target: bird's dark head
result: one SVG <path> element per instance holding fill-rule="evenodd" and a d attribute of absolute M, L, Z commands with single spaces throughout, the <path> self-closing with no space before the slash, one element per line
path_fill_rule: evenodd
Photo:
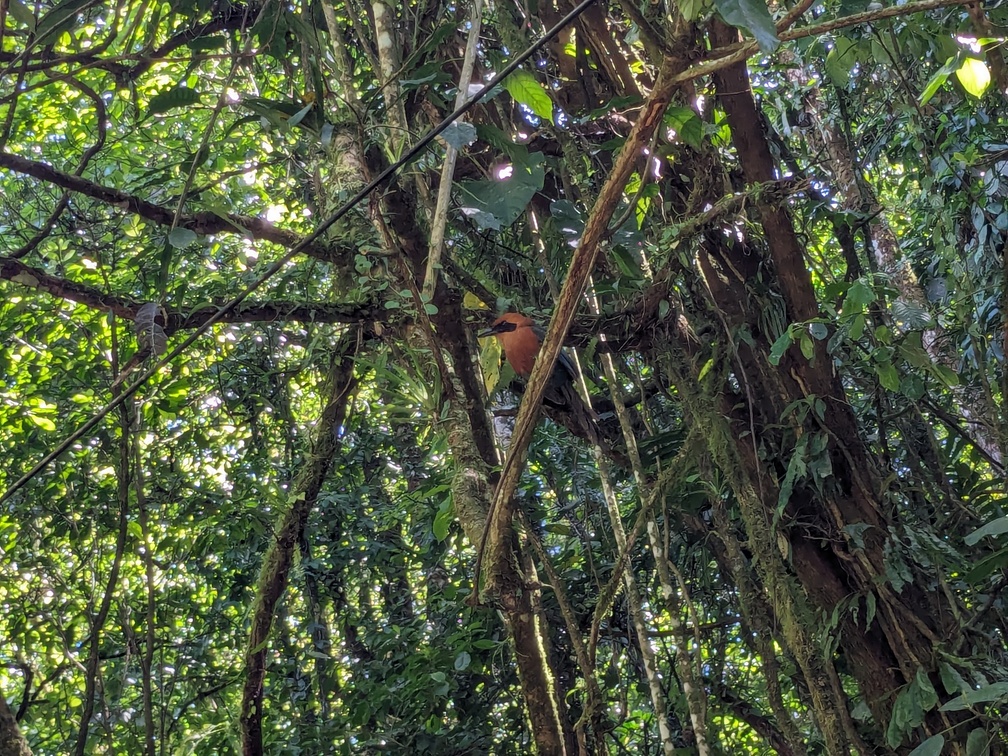
<path fill-rule="evenodd" d="M 518 313 L 510 312 L 499 317 L 489 328 L 478 333 L 476 337 L 481 338 L 500 335 L 515 331 L 520 328 L 532 327 L 535 323 L 531 319 Z"/>

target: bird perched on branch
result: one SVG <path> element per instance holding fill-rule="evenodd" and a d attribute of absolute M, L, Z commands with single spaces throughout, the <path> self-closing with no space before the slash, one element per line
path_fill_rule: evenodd
<path fill-rule="evenodd" d="M 625 459 L 623 455 L 613 451 L 600 435 L 597 415 L 577 392 L 574 383 L 577 373 L 576 367 L 570 357 L 561 352 L 543 393 L 543 407 L 549 417 L 565 427 L 572 433 L 594 444 L 599 444 L 607 454 L 623 465 Z M 487 329 L 476 335 L 480 338 L 494 336 L 499 340 L 506 359 L 517 375 L 527 380 L 531 373 L 546 332 L 531 319 L 519 313 L 509 312 L 501 316 Z"/>

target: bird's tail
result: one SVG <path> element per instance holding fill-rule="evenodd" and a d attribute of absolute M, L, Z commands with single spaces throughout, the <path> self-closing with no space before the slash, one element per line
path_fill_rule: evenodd
<path fill-rule="evenodd" d="M 630 464 L 626 455 L 613 447 L 601 432 L 598 415 L 582 398 L 572 383 L 565 382 L 554 387 L 557 390 L 547 392 L 543 404 L 546 414 L 553 420 L 566 428 L 569 432 L 602 449 L 604 455 L 620 466 L 630 470 Z"/>

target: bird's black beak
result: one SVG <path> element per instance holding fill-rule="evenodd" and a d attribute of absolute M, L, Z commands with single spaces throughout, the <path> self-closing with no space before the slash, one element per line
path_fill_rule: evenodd
<path fill-rule="evenodd" d="M 516 325 L 512 322 L 501 320 L 503 321 L 496 322 L 488 328 L 478 333 L 477 334 L 477 338 L 484 338 L 516 330 Z"/>

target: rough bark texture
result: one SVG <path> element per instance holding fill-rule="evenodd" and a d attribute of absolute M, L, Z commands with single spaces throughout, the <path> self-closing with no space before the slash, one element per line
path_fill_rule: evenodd
<path fill-rule="evenodd" d="M 438 309 L 427 326 L 418 326 L 416 337 L 434 356 L 445 395 L 450 401 L 450 409 L 445 419 L 457 469 L 452 488 L 454 506 L 464 531 L 472 544 L 480 544 L 487 517 L 490 489 L 489 468 L 497 464 L 497 454 L 483 399 L 485 390 L 476 371 L 470 339 L 464 326 L 460 296 L 439 278 L 433 297 Z M 512 530 L 499 544 L 499 558 L 494 561 L 493 597 L 502 612 L 513 643 L 520 681 L 538 753 L 553 756 L 566 755 L 564 730 L 554 699 L 550 668 L 543 639 L 545 634 L 536 621 L 533 598 L 539 589 L 519 569 L 522 560 L 516 534 Z M 426 234 L 416 222 L 416 209 L 403 191 L 393 185 L 384 194 L 383 236 L 388 247 L 402 256 L 402 284 L 417 289 L 422 283 L 413 271 L 422 271 L 427 248 Z M 382 171 L 384 161 L 378 150 L 368 152 L 368 167 L 374 174 Z M 474 591 L 479 589 L 479 575 L 474 579 Z"/>
<path fill-rule="evenodd" d="M 739 412 L 736 401 L 726 396 L 721 415 L 732 419 L 733 450 L 743 476 L 736 489 L 748 528 L 762 526 L 762 536 L 750 530 L 751 543 L 777 544 L 793 567 L 793 577 L 787 575 L 779 554 L 757 554 L 757 564 L 765 580 L 775 571 L 789 582 L 798 579 L 814 610 L 830 613 L 850 597 L 877 593 L 881 609 L 869 627 L 845 611 L 840 618 L 840 646 L 874 716 L 876 727 L 885 729 L 898 688 L 910 681 L 920 665 L 932 671 L 934 643 L 951 625 L 941 602 L 908 585 L 898 597 L 885 581 L 884 548 L 891 524 L 881 506 L 879 475 L 861 440 L 854 414 L 833 371 L 823 342 L 817 342 L 814 358 L 806 361 L 793 347 L 776 368 L 769 363 L 766 352 L 772 335 L 756 330 L 755 349 L 739 347 L 739 362 L 745 369 L 738 381 L 750 384 L 751 395 L 763 397 L 764 405 Z M 774 473 L 756 454 L 752 439 L 746 437 L 753 426 L 766 443 L 775 431 L 763 437 L 762 429 L 787 420 L 783 409 L 791 403 L 814 397 L 825 402 L 821 425 L 792 425 L 796 439 L 803 433 L 825 432 L 835 485 L 823 494 L 796 485 L 782 519 L 794 523 L 790 529 L 772 529 L 779 489 Z M 764 201 L 757 204 L 758 218 L 763 228 L 774 285 L 782 298 L 786 323 L 802 322 L 819 315 L 802 249 L 785 208 Z M 715 74 L 716 90 L 727 115 L 742 172 L 747 184 L 774 179 L 775 169 L 743 63 Z M 761 258 L 757 250 L 711 235 L 702 264 L 715 303 L 727 316 L 729 324 L 760 323 L 757 313 L 748 311 L 753 296 L 746 286 Z M 836 705 L 839 690 L 832 695 L 834 672 L 826 668 L 827 680 L 814 673 L 809 681 L 819 719 L 828 716 L 824 707 Z M 712 37 L 717 46 L 735 44 L 738 32 L 714 20 Z M 829 729 L 836 744 L 847 741 L 851 728 L 839 715 Z M 867 526 L 863 544 L 854 544 L 847 526 Z M 792 619 L 802 628 L 812 627 L 807 610 Z M 935 714 L 935 727 L 942 727 L 942 720 Z M 783 593 L 799 600 L 794 590 Z"/>
<path fill-rule="evenodd" d="M 0 694 L 0 756 L 31 756 L 32 752 L 20 731 L 16 721 L 4 697 Z"/>

